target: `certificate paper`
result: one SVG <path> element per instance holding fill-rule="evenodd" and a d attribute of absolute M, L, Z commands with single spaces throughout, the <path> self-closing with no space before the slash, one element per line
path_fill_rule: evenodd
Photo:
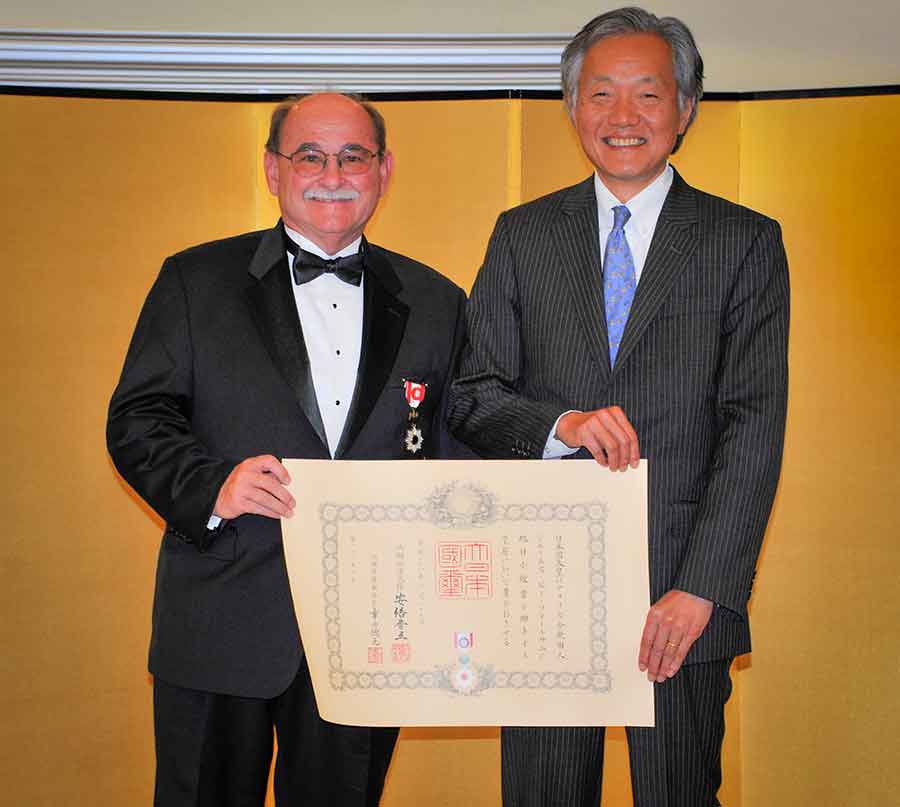
<path fill-rule="evenodd" d="M 649 605 L 647 541 L 647 464 L 615 474 L 592 461 L 361 461 L 285 460 L 297 504 L 294 517 L 282 521 L 284 547 L 293 598 L 320 714 L 334 723 L 377 726 L 519 725 L 542 726 L 653 725 L 653 690 L 637 663 L 640 637 Z"/>

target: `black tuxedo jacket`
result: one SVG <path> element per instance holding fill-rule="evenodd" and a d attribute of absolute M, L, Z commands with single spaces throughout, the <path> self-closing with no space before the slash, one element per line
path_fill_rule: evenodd
<path fill-rule="evenodd" d="M 221 485 L 235 465 L 247 457 L 270 453 L 280 458 L 329 458 L 293 294 L 281 231 L 279 227 L 198 246 L 167 259 L 143 307 L 109 411 L 107 444 L 118 471 L 166 522 L 158 563 L 149 669 L 161 679 L 185 687 L 240 696 L 273 697 L 287 688 L 297 672 L 302 650 L 284 562 L 279 520 L 244 514 L 213 534 L 206 527 Z M 464 336 L 464 293 L 442 275 L 404 256 L 369 245 L 365 272 L 363 342 L 356 387 L 336 459 L 410 459 L 447 454 L 448 442 L 441 429 L 445 385 Z M 403 379 L 428 383 L 427 394 L 418 411 L 424 438 L 424 450 L 413 454 L 403 447 L 409 409 L 403 391 Z"/>
<path fill-rule="evenodd" d="M 551 427 L 562 412 L 619 405 L 636 429 L 643 458 L 649 459 L 649 545 L 652 601 L 674 587 L 708 598 L 718 605 L 707 629 L 691 650 L 687 662 L 724 658 L 750 650 L 746 608 L 755 567 L 779 476 L 786 409 L 789 289 L 786 259 L 777 223 L 747 209 L 689 187 L 677 173 L 659 218 L 613 370 L 610 366 L 593 178 L 500 215 L 467 308 L 469 340 L 450 398 L 450 428 L 484 456 L 506 458 L 540 457 Z"/>

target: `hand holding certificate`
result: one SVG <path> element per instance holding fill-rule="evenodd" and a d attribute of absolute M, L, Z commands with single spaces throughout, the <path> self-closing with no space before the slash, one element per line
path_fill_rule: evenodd
<path fill-rule="evenodd" d="M 649 603 L 647 544 L 646 465 L 616 475 L 592 462 L 464 461 L 409 462 L 286 460 L 296 501 L 295 518 L 282 522 L 286 561 L 303 642 L 321 715 L 331 722 L 364 725 L 653 725 L 653 687 L 638 669 L 639 642 Z"/>

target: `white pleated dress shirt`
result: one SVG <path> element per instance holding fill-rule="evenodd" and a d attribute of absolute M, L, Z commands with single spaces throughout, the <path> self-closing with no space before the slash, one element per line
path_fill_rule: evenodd
<path fill-rule="evenodd" d="M 317 401 L 328 441 L 328 449 L 333 458 L 343 432 L 356 383 L 361 353 L 362 339 L 365 272 L 360 286 L 347 283 L 330 272 L 301 285 L 295 284 L 292 272 L 291 282 L 308 356 Z M 303 249 L 327 260 L 352 255 L 360 249 L 361 237 L 334 255 L 330 255 L 296 231 L 285 227 L 288 236 Z M 288 254 L 289 268 L 293 268 L 293 256 Z"/>

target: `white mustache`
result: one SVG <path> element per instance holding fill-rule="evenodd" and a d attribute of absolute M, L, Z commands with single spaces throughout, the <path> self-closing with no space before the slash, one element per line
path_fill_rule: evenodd
<path fill-rule="evenodd" d="M 309 189 L 304 192 L 304 199 L 311 201 L 323 201 L 327 202 L 344 201 L 351 201 L 356 200 L 359 196 L 359 192 L 351 189 L 340 189 L 332 191 L 321 189 Z"/>

